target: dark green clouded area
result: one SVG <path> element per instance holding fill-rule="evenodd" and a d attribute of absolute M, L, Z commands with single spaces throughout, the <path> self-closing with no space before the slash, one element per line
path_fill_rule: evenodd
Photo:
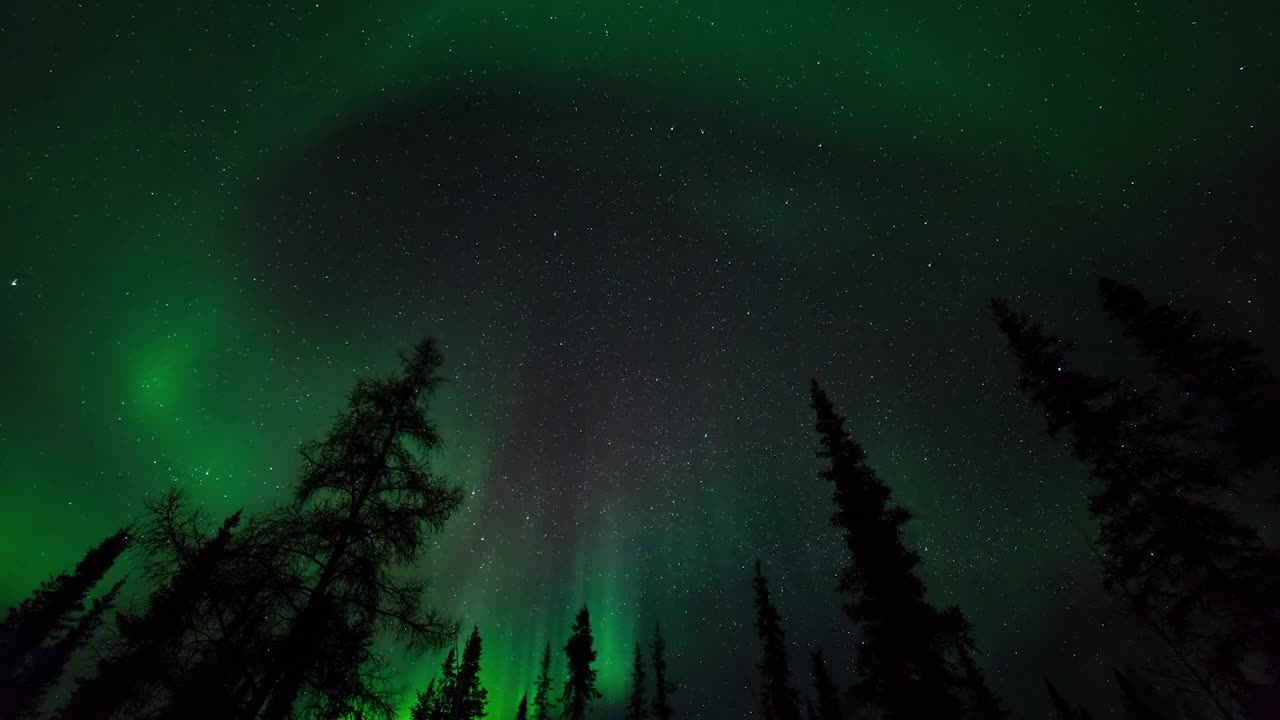
<path fill-rule="evenodd" d="M 934 598 L 966 608 L 994 683 L 1019 713 L 1040 713 L 1042 672 L 1106 714 L 1108 672 L 1130 643 L 1130 628 L 1105 606 L 1084 541 L 1086 481 L 1017 397 L 1013 369 L 982 310 L 986 296 L 1007 293 L 1075 335 L 1098 332 L 1091 278 L 1104 271 L 1188 304 L 1274 348 L 1269 322 L 1279 310 L 1272 196 L 1280 92 L 1276 11 L 1266 3 L 364 2 L 176 3 L 23 3 L 0 13 L 3 113 L 0 117 L 0 567 L 0 602 L 9 603 L 142 509 L 143 500 L 176 482 L 215 513 L 284 500 L 297 469 L 297 444 L 321 436 L 356 376 L 392 369 L 396 351 L 426 333 L 442 338 L 451 380 L 434 408 L 446 441 L 437 462 L 470 496 L 424 564 L 435 605 L 482 629 L 492 716 L 507 718 L 531 683 L 542 642 L 562 645 L 581 602 L 593 609 L 605 701 L 622 703 L 633 640 L 664 623 L 681 707 L 693 718 L 745 713 L 756 653 L 750 614 L 750 564 L 759 556 L 772 574 L 797 664 L 817 641 L 847 675 L 855 636 L 831 591 L 840 555 L 825 522 L 829 491 L 817 477 L 806 382 L 822 378 L 900 500 L 919 515 L 912 529 Z M 438 657 L 396 659 L 402 683 L 424 685 Z"/>

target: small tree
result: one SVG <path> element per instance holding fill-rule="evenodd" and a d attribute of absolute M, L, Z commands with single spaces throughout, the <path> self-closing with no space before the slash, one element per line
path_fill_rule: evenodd
<path fill-rule="evenodd" d="M 529 720 L 528 699 L 527 694 L 522 697 L 517 709 L 515 720 Z"/>
<path fill-rule="evenodd" d="M 799 720 L 798 692 L 792 687 L 780 614 L 771 602 L 767 578 L 763 573 L 761 563 L 756 560 L 753 584 L 755 594 L 756 626 L 762 649 L 762 659 L 759 666 L 762 678 L 761 703 L 765 717 L 769 720 Z"/>
<path fill-rule="evenodd" d="M 454 694 L 453 707 L 450 717 L 456 720 L 474 720 L 485 716 L 485 707 L 487 703 L 487 691 L 480 683 L 479 677 L 482 640 L 477 627 L 473 625 L 473 630 L 464 648 L 462 659 L 458 672 Z"/>
<path fill-rule="evenodd" d="M 640 643 L 636 641 L 633 664 L 632 681 L 632 689 L 628 702 L 625 720 L 646 720 L 645 675 L 645 663 Z"/>
<path fill-rule="evenodd" d="M 556 700 L 551 696 L 552 685 L 551 670 L 551 647 L 548 641 L 544 647 L 544 652 L 540 665 L 539 674 L 535 684 L 535 696 L 532 709 L 533 720 L 549 720 Z"/>
<path fill-rule="evenodd" d="M 597 660 L 588 608 L 584 605 L 578 613 L 573 626 L 571 635 L 565 646 L 567 665 L 567 676 L 561 698 L 562 716 L 571 720 L 584 720 L 593 702 L 602 696 L 596 687 L 597 673 L 593 663 Z"/>
<path fill-rule="evenodd" d="M 665 641 L 661 629 L 660 623 L 656 623 L 651 649 L 654 672 L 655 688 L 652 707 L 654 720 L 671 720 L 673 716 L 673 710 L 670 704 L 670 695 L 676 690 L 676 686 L 668 678 L 668 665 L 666 659 Z"/>

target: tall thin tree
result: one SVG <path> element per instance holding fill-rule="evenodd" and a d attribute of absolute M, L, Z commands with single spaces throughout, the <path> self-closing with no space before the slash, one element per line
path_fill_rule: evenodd
<path fill-rule="evenodd" d="M 1262 359 L 1262 349 L 1246 339 L 1210 331 L 1198 313 L 1180 310 L 1166 304 L 1153 305 L 1136 287 L 1103 277 L 1098 284 L 1106 312 L 1123 325 L 1123 334 L 1136 342 L 1139 352 L 1150 360 L 1154 371 L 1173 386 L 1173 396 L 1184 403 L 1182 418 L 1200 432 L 1198 445 L 1214 450 L 1232 473 L 1248 473 L 1272 464 L 1280 457 L 1280 443 L 1275 442 L 1274 408 L 1280 405 L 1280 381 Z"/>
<path fill-rule="evenodd" d="M 939 717 L 964 718 L 977 703 L 970 695 L 973 683 L 961 666 L 962 656 L 972 650 L 969 624 L 958 608 L 937 609 L 927 599 L 925 586 L 916 573 L 921 557 L 907 546 L 902 531 L 912 514 L 892 502 L 891 492 L 867 463 L 863 447 L 850 437 L 826 392 L 813 380 L 810 389 L 820 442 L 818 456 L 829 463 L 819 474 L 832 484 L 835 510 L 830 523 L 842 533 L 848 556 L 838 587 L 846 596 L 845 610 L 861 630 L 857 691 L 858 697 L 887 720 Z"/>
<path fill-rule="evenodd" d="M 85 599 L 90 591 L 105 575 L 130 543 L 129 529 L 125 528 L 113 534 L 88 551 L 71 573 L 63 573 L 42 584 L 31 596 L 9 611 L 0 626 L 0 695 L 8 694 L 6 689 L 34 654 L 46 643 L 51 642 L 71 627 L 73 615 L 82 608 Z"/>
<path fill-rule="evenodd" d="M 551 694 L 553 681 L 551 675 L 551 647 L 548 641 L 544 647 L 544 652 L 540 663 L 538 677 L 535 683 L 535 695 L 532 707 L 533 720 L 549 720 L 554 709 L 555 701 Z"/>
<path fill-rule="evenodd" d="M 585 604 L 577 614 L 571 635 L 565 646 L 567 676 L 561 697 L 562 717 L 572 720 L 583 720 L 587 715 L 593 702 L 602 696 L 596 686 L 597 678 L 597 671 L 594 665 L 597 658 L 588 608 Z"/>
<path fill-rule="evenodd" d="M 1072 369 L 1067 359 L 1068 345 L 1000 300 L 991 301 L 992 313 L 1020 366 L 1020 386 L 1032 403 L 1044 413 L 1050 434 L 1067 434 L 1075 457 L 1087 465 L 1098 489 L 1090 496 L 1089 509 L 1099 525 L 1098 544 L 1104 587 L 1168 648 L 1174 665 L 1224 720 L 1241 715 L 1266 719 L 1280 702 L 1277 680 L 1257 682 L 1244 668 L 1251 654 L 1273 668 L 1280 668 L 1280 582 L 1280 554 L 1262 544 L 1254 530 L 1241 522 L 1218 499 L 1232 487 L 1231 470 L 1188 444 L 1186 414 L 1163 407 L 1160 389 L 1139 390 L 1126 380 L 1090 376 Z"/>
<path fill-rule="evenodd" d="M 636 641 L 634 654 L 632 676 L 632 686 L 625 716 L 625 720 L 646 720 L 647 715 L 645 681 L 646 675 L 644 658 L 640 643 Z"/>
<path fill-rule="evenodd" d="M 673 716 L 673 710 L 669 697 L 676 691 L 676 685 L 668 678 L 668 664 L 666 658 L 666 643 L 662 632 L 660 623 L 655 623 L 655 628 L 651 646 L 652 663 L 654 672 L 654 695 L 652 703 L 652 712 L 654 720 L 671 720 Z"/>
<path fill-rule="evenodd" d="M 0 705 L 0 719 L 7 720 L 35 715 L 49 689 L 57 683 L 74 654 L 88 643 L 103 621 L 105 614 L 113 608 L 124 581 L 116 582 L 105 594 L 93 600 L 90 608 L 56 641 L 37 650 L 14 684 L 9 689 Z"/>
<path fill-rule="evenodd" d="M 786 647 L 781 615 L 771 601 L 768 581 L 762 570 L 761 562 L 757 560 L 755 564 L 753 582 L 756 617 L 755 624 L 762 648 L 762 659 L 759 666 L 762 684 L 760 701 L 766 720 L 799 720 L 799 694 L 793 686 L 787 658 Z"/>
<path fill-rule="evenodd" d="M 426 454 L 440 444 L 436 428 L 427 417 L 427 402 L 442 381 L 438 372 L 443 360 L 434 340 L 426 339 L 402 358 L 400 373 L 387 379 L 360 379 L 326 439 L 303 448 L 304 467 L 293 506 L 289 509 L 290 531 L 282 535 L 283 551 L 294 553 L 306 569 L 301 576 L 307 579 L 297 614 L 276 645 L 271 662 L 241 715 L 247 720 L 263 715 L 271 720 L 287 718 L 317 663 L 330 665 L 320 674 L 335 678 L 345 673 L 341 686 L 356 684 L 359 666 L 372 659 L 371 639 L 379 626 L 399 633 L 415 651 L 440 646 L 455 635 L 456 628 L 436 612 L 422 608 L 422 583 L 406 581 L 396 569 L 410 565 L 420 556 L 428 532 L 438 530 L 461 502 L 460 491 L 443 483 L 430 468 Z"/>

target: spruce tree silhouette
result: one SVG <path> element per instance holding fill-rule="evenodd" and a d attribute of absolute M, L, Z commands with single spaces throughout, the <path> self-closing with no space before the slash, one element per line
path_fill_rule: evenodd
<path fill-rule="evenodd" d="M 1069 346 L 998 299 L 991 301 L 991 311 L 1020 365 L 1020 388 L 1045 415 L 1051 435 L 1067 434 L 1075 457 L 1087 465 L 1098 488 L 1090 498 L 1089 510 L 1099 524 L 1098 544 L 1104 587 L 1168 648 L 1179 671 L 1202 692 L 1219 717 L 1268 718 L 1279 707 L 1276 676 L 1259 682 L 1243 668 L 1251 657 L 1274 669 L 1280 665 L 1280 555 L 1263 545 L 1254 530 L 1238 521 L 1217 499 L 1231 488 L 1230 471 L 1187 445 L 1185 434 L 1189 424 L 1177 413 L 1163 411 L 1158 390 L 1139 391 L 1126 381 L 1086 375 L 1070 369 L 1066 356 Z"/>
<path fill-rule="evenodd" d="M 113 653 L 99 660 L 95 674 L 79 680 L 69 700 L 58 714 L 64 720 L 105 720 L 114 716 L 129 702 L 144 692 L 178 661 L 180 647 L 204 596 L 208 584 L 225 558 L 232 532 L 240 523 L 241 513 L 237 512 L 226 519 L 216 536 L 194 554 L 190 563 L 175 576 L 169 585 L 156 591 L 151 595 L 145 612 L 139 616 L 117 613 L 118 631 Z"/>
<path fill-rule="evenodd" d="M 655 623 L 654 636 L 651 645 L 651 650 L 654 673 L 655 688 L 652 704 L 652 712 L 654 720 L 671 720 L 673 716 L 673 710 L 670 703 L 670 695 L 675 692 L 677 686 L 668 679 L 665 640 L 661 630 L 660 623 Z"/>
<path fill-rule="evenodd" d="M 71 573 L 61 574 L 41 585 L 31 596 L 9 611 L 0 626 L 0 696 L 8 696 L 18 676 L 31 658 L 47 643 L 53 642 L 71 627 L 73 614 L 82 608 L 85 599 L 90 591 L 103 577 L 130 543 L 129 529 L 125 528 L 110 536 L 88 551 Z"/>
<path fill-rule="evenodd" d="M 1053 720 L 1093 720 L 1092 715 L 1082 707 L 1071 705 L 1052 682 L 1046 677 L 1044 681 L 1054 710 Z"/>
<path fill-rule="evenodd" d="M 529 720 L 528 701 L 527 694 L 522 696 L 521 700 L 517 708 L 517 711 L 515 716 L 515 720 Z"/>
<path fill-rule="evenodd" d="M 455 648 L 450 648 L 442 664 L 438 678 L 434 678 L 430 681 L 426 690 L 418 695 L 417 702 L 411 711 L 412 720 L 448 720 L 452 718 L 459 692 L 459 665 Z"/>
<path fill-rule="evenodd" d="M 818 699 L 817 714 L 821 720 L 843 720 L 843 713 L 839 700 L 839 692 L 829 676 L 822 649 L 818 648 L 811 655 L 815 690 Z"/>
<path fill-rule="evenodd" d="M 815 380 L 810 387 L 820 441 L 818 456 L 830 462 L 819 474 L 832 483 L 835 511 L 830 521 L 843 535 L 849 558 L 840 578 L 839 590 L 847 595 L 846 612 L 861 629 L 857 691 L 860 701 L 879 711 L 885 720 L 971 717 L 979 699 L 972 696 L 974 684 L 962 666 L 963 656 L 972 650 L 969 624 L 957 607 L 940 611 L 928 602 L 924 585 L 915 572 L 921 558 L 906 547 L 901 530 L 911 517 L 907 510 L 891 503 L 891 492 L 866 462 L 865 451 L 846 433 L 843 417 L 837 414 L 827 395 Z"/>
<path fill-rule="evenodd" d="M 762 647 L 762 659 L 759 666 L 762 684 L 760 701 L 766 720 L 799 720 L 798 692 L 791 686 L 791 675 L 788 664 L 785 640 L 780 614 L 771 602 L 767 578 L 763 573 L 761 564 L 758 559 L 755 564 L 753 583 L 757 633 Z"/>
<path fill-rule="evenodd" d="M 411 708 L 410 713 L 411 720 L 432 720 L 432 714 L 438 702 L 438 696 L 439 694 L 435 685 L 435 678 L 431 678 L 425 690 L 417 692 L 415 703 Z"/>
<path fill-rule="evenodd" d="M 36 715 L 47 691 L 57 683 L 74 654 L 87 644 L 103 621 L 106 612 L 113 608 L 124 583 L 123 579 L 113 585 L 107 592 L 93 601 L 91 606 L 61 638 L 38 650 L 0 703 L 0 718 L 7 720 Z"/>
<path fill-rule="evenodd" d="M 484 716 L 487 702 L 487 690 L 481 686 L 479 675 L 482 641 L 477 627 L 473 625 L 473 630 L 464 648 L 462 660 L 458 670 L 457 679 L 453 692 L 453 707 L 449 716 L 454 720 L 473 720 Z"/>
<path fill-rule="evenodd" d="M 636 642 L 633 662 L 632 681 L 632 687 L 624 720 L 645 720 L 647 716 L 645 685 L 645 663 L 640 643 Z"/>
<path fill-rule="evenodd" d="M 544 652 L 540 664 L 538 677 L 535 683 L 535 696 L 532 708 L 533 720 L 549 720 L 554 709 L 555 700 L 551 695 L 552 686 L 551 669 L 551 647 L 548 641 L 544 647 Z"/>
<path fill-rule="evenodd" d="M 369 695 L 356 680 L 361 665 L 374 659 L 371 639 L 380 627 L 398 633 L 414 651 L 442 646 L 457 630 L 436 612 L 422 609 L 422 583 L 406 581 L 396 570 L 413 564 L 424 548 L 427 532 L 439 530 L 461 501 L 460 491 L 444 484 L 430 469 L 425 453 L 440 444 L 435 426 L 426 418 L 427 402 L 443 379 L 437 374 L 443 360 L 434 340 L 427 338 L 402 358 L 400 373 L 390 378 L 359 380 L 326 439 L 303 448 L 304 466 L 292 507 L 285 511 L 289 531 L 280 537 L 284 551 L 295 555 L 306 568 L 300 575 L 309 581 L 301 589 L 300 608 L 278 641 L 241 717 L 281 720 L 289 716 L 309 677 L 319 675 L 341 681 L 340 695 Z"/>
<path fill-rule="evenodd" d="M 1123 334 L 1136 342 L 1139 352 L 1151 361 L 1153 370 L 1173 386 L 1173 395 L 1186 403 L 1180 418 L 1195 425 L 1200 440 L 1215 439 L 1219 456 L 1233 473 L 1249 473 L 1274 463 L 1280 455 L 1280 430 L 1275 417 L 1275 408 L 1280 407 L 1280 380 L 1262 360 L 1262 349 L 1247 340 L 1206 331 L 1199 313 L 1180 311 L 1166 304 L 1153 306 L 1137 288 L 1105 277 L 1098 281 L 1106 312 L 1123 325 Z"/>
<path fill-rule="evenodd" d="M 597 658 L 588 608 L 584 605 L 577 614 L 571 635 L 565 646 L 567 676 L 561 697 L 562 717 L 572 720 L 583 720 L 587 715 L 593 702 L 602 696 L 596 687 L 597 673 L 594 664 Z"/>

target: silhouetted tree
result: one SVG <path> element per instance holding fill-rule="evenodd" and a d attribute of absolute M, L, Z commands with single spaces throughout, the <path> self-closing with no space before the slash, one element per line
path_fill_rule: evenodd
<path fill-rule="evenodd" d="M 1045 677 L 1045 683 L 1054 711 L 1053 720 L 1093 720 L 1091 714 L 1081 706 L 1072 706 L 1049 679 Z"/>
<path fill-rule="evenodd" d="M 1090 497 L 1090 512 L 1098 522 L 1104 588 L 1127 605 L 1136 618 L 1166 644 L 1181 672 L 1199 688 L 1223 719 L 1243 712 L 1250 717 L 1265 718 L 1276 701 L 1276 678 L 1258 684 L 1242 669 L 1249 656 L 1260 656 L 1271 669 L 1280 668 L 1280 578 L 1280 555 L 1262 545 L 1255 532 L 1219 504 L 1218 497 L 1232 487 L 1229 471 L 1205 454 L 1188 450 L 1185 436 L 1188 426 L 1181 413 L 1163 412 L 1159 390 L 1139 391 L 1126 381 L 1091 376 L 1071 370 L 1065 357 L 1069 346 L 999 300 L 991 301 L 992 312 L 1020 365 L 1020 387 L 1046 417 L 1050 434 L 1068 434 L 1075 457 L 1086 464 L 1099 489 Z"/>
<path fill-rule="evenodd" d="M 168 586 L 155 591 L 150 597 L 146 610 L 138 617 L 123 612 L 117 615 L 118 635 L 114 652 L 98 662 L 95 674 L 79 680 L 68 702 L 58 715 L 65 720 L 102 720 L 112 717 L 126 704 L 143 692 L 178 661 L 177 653 L 208 586 L 226 555 L 233 528 L 239 525 L 241 512 L 228 517 L 215 537 L 196 552 L 190 563 L 177 574 Z"/>
<path fill-rule="evenodd" d="M 860 627 L 862 639 L 858 659 L 858 697 L 890 720 L 938 717 L 965 718 L 978 704 L 978 698 L 972 697 L 974 682 L 962 666 L 963 656 L 972 650 L 969 624 L 957 607 L 938 610 L 926 599 L 926 588 L 915 572 L 921 558 L 904 544 L 902 529 L 912 515 L 905 509 L 891 503 L 891 492 L 866 462 L 865 450 L 849 436 L 826 393 L 813 381 L 810 388 L 820 441 L 818 456 L 830 462 L 820 475 L 832 483 L 835 508 L 831 524 L 842 532 L 849 558 L 841 576 L 838 588 L 847 595 L 846 612 Z"/>
<path fill-rule="evenodd" d="M 1176 713 L 1151 685 L 1133 671 L 1124 671 L 1117 669 L 1113 674 L 1121 694 L 1125 720 L 1170 720 L 1177 717 Z"/>
<path fill-rule="evenodd" d="M 766 720 L 799 720 L 798 692 L 792 687 L 780 614 L 771 601 L 767 578 L 763 573 L 761 563 L 756 560 L 753 584 L 755 596 L 756 626 L 762 649 L 762 659 L 759 666 L 762 680 L 761 703 Z"/>
<path fill-rule="evenodd" d="M 482 641 L 477 627 L 473 626 L 473 630 L 465 646 L 454 689 L 453 708 L 449 716 L 454 720 L 474 720 L 485 716 L 485 706 L 487 702 L 487 690 L 481 686 L 479 676 Z"/>
<path fill-rule="evenodd" d="M 281 538 L 292 532 L 282 521 L 283 512 L 272 512 L 244 518 L 233 532 L 220 530 L 210 534 L 201 510 L 190 508 L 181 493 L 172 489 L 147 504 L 149 522 L 138 538 L 145 568 L 153 586 L 160 588 L 186 588 L 164 604 L 173 607 L 194 599 L 197 606 L 183 616 L 180 650 L 171 645 L 161 666 L 149 672 L 154 685 L 130 702 L 130 715 L 143 713 L 189 720 L 223 720 L 236 717 L 272 659 L 276 639 L 289 628 L 294 617 L 299 588 L 307 584 Z M 327 629 L 323 644 L 351 643 L 350 632 L 337 625 Z M 313 678 L 324 676 L 333 697 L 346 692 L 333 673 L 314 669 Z M 359 703 L 359 710 L 373 712 L 370 703 Z M 200 578 L 197 592 L 188 578 Z M 336 698 L 334 705 L 355 704 Z"/>
<path fill-rule="evenodd" d="M 12 686 L 8 688 L 0 705 L 0 718 L 7 720 L 33 715 L 39 708 L 48 689 L 57 683 L 74 654 L 88 642 L 101 624 L 107 611 L 113 608 L 124 581 L 120 580 L 104 594 L 93 601 L 91 607 L 57 641 L 38 649 Z"/>
<path fill-rule="evenodd" d="M 515 720 L 529 720 L 528 701 L 527 694 L 522 697 L 517 709 Z"/>
<path fill-rule="evenodd" d="M 417 693 L 414 705 L 410 709 L 410 720 L 433 720 L 433 714 L 439 702 L 439 693 L 435 684 L 435 678 L 432 678 L 425 689 Z"/>
<path fill-rule="evenodd" d="M 412 711 L 414 720 L 448 720 L 452 718 L 459 692 L 459 665 L 456 649 L 450 648 L 442 664 L 438 679 L 433 678 L 425 692 L 418 696 L 418 700 Z"/>
<path fill-rule="evenodd" d="M 675 692 L 677 686 L 668 679 L 668 665 L 666 659 L 665 640 L 661 630 L 660 623 L 656 623 L 651 648 L 655 688 L 652 704 L 652 713 L 655 720 L 671 720 L 673 716 L 673 710 L 670 703 L 670 695 Z"/>
<path fill-rule="evenodd" d="M 533 720 L 549 720 L 556 700 L 551 696 L 552 683 L 551 673 L 551 647 L 549 642 L 545 644 L 538 677 L 535 683 L 535 696 L 532 709 Z"/>
<path fill-rule="evenodd" d="M 839 692 L 828 674 L 822 649 L 818 648 L 811 655 L 813 666 L 814 685 L 818 702 L 817 708 L 819 717 L 823 720 L 843 720 L 843 714 L 839 700 Z"/>
<path fill-rule="evenodd" d="M 567 663 L 567 675 L 560 701 L 562 705 L 562 716 L 571 720 L 582 720 L 590 709 L 591 703 L 602 696 L 596 687 L 597 673 L 593 663 L 597 660 L 588 608 L 584 605 L 578 613 L 574 623 L 571 636 L 567 642 L 565 648 Z"/>
<path fill-rule="evenodd" d="M 0 626 L 0 691 L 0 695 L 7 695 L 9 684 L 14 681 L 28 661 L 47 643 L 53 642 L 71 627 L 73 615 L 82 608 L 85 599 L 92 588 L 99 582 L 130 543 L 129 529 L 125 528 L 110 536 L 88 552 L 70 574 L 64 573 L 44 583 L 31 596 L 9 611 Z"/>
<path fill-rule="evenodd" d="M 969 698 L 969 711 L 968 716 L 974 720 L 1004 720 L 1008 715 L 1001 701 L 988 686 L 984 676 L 974 660 L 968 648 L 960 648 L 959 659 L 962 675 L 962 681 Z"/>
<path fill-rule="evenodd" d="M 633 664 L 632 681 L 632 688 L 624 720 L 646 720 L 645 675 L 645 663 L 640 643 L 636 641 Z"/>
<path fill-rule="evenodd" d="M 1247 340 L 1208 331 L 1198 313 L 1178 310 L 1166 304 L 1153 306 L 1141 292 L 1134 287 L 1105 277 L 1098 281 L 1106 312 L 1123 324 L 1123 334 L 1135 340 L 1141 354 L 1151 360 L 1153 369 L 1177 390 L 1171 396 L 1183 402 L 1181 420 L 1194 424 L 1201 442 L 1211 436 L 1230 472 L 1250 472 L 1280 457 L 1280 444 L 1276 440 L 1275 408 L 1280 406 L 1280 379 L 1261 361 L 1262 349 Z"/>
<path fill-rule="evenodd" d="M 396 568 L 410 565 L 419 557 L 428 531 L 438 530 L 461 502 L 460 491 L 444 484 L 429 468 L 425 453 L 438 445 L 437 431 L 426 415 L 426 403 L 440 382 L 441 356 L 433 339 L 426 339 L 403 357 L 400 373 L 387 379 L 360 379 L 326 439 L 303 448 L 304 466 L 293 505 L 282 511 L 281 550 L 298 559 L 305 584 L 299 589 L 299 609 L 277 642 L 242 715 L 247 720 L 260 716 L 275 720 L 287 718 L 307 683 L 323 696 L 328 712 L 340 712 L 340 704 L 375 700 L 360 675 L 361 668 L 376 659 L 371 647 L 373 634 L 381 627 L 399 634 L 413 651 L 440 646 L 457 631 L 436 612 L 422 610 L 422 583 L 406 581 Z M 325 678 L 327 687 L 308 680 L 317 676 Z"/>

